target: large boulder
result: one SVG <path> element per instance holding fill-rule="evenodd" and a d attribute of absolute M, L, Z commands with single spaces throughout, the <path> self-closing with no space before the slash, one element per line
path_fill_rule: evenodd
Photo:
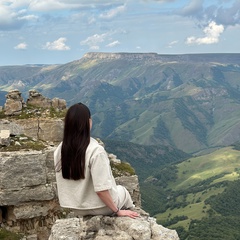
<path fill-rule="evenodd" d="M 35 107 L 45 108 L 49 108 L 53 107 L 55 109 L 62 110 L 66 109 L 66 101 L 63 99 L 55 98 L 51 99 L 43 96 L 42 94 L 35 90 L 30 90 L 29 93 L 29 97 L 27 100 L 26 104 Z"/>
<path fill-rule="evenodd" d="M 63 129 L 64 125 L 62 120 L 57 118 L 52 118 L 48 117 L 44 118 L 42 117 L 38 117 L 40 118 L 17 119 L 10 119 L 8 120 L 4 119 L 0 120 L 0 131 L 2 130 L 3 131 L 8 130 L 10 133 L 10 135 L 19 135 L 23 134 L 27 136 L 35 139 L 44 141 L 57 143 L 61 141 L 63 136 Z"/>
<path fill-rule="evenodd" d="M 4 111 L 5 115 L 11 115 L 9 116 L 16 115 L 20 115 L 22 111 L 22 109 L 24 105 L 24 101 L 21 95 L 20 91 L 16 90 L 11 90 L 6 96 L 6 102 L 4 106 Z"/>
<path fill-rule="evenodd" d="M 120 217 L 98 216 L 91 217 L 77 218 L 62 219 L 56 220 L 56 221 L 52 228 L 51 233 L 49 240 L 70 240 L 68 239 L 77 240 L 81 240 L 85 239 L 92 240 L 134 240 L 132 239 L 141 240 L 179 240 L 178 234 L 175 230 L 171 230 L 157 224 L 154 218 L 144 216 L 134 219 L 127 217 Z"/>

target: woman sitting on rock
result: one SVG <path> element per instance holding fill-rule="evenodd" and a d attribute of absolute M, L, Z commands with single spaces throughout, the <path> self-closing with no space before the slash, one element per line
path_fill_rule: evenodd
<path fill-rule="evenodd" d="M 118 184 L 117 186 L 110 167 L 110 162 L 104 148 L 94 139 L 90 136 L 90 132 L 92 125 L 91 115 L 88 107 L 81 103 L 77 103 L 70 107 L 67 112 L 65 120 L 63 140 L 54 152 L 54 160 L 56 171 L 56 176 L 59 202 L 62 207 L 73 209 L 76 214 L 81 216 L 92 215 L 106 215 L 127 216 L 135 219 L 139 214 L 131 210 L 134 206 L 130 195 L 126 188 Z"/>

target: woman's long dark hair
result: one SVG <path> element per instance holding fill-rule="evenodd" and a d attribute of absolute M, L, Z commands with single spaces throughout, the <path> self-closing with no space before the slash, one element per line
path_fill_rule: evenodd
<path fill-rule="evenodd" d="M 90 142 L 90 125 L 89 120 L 91 117 L 90 111 L 86 105 L 79 103 L 71 106 L 68 110 L 65 117 L 64 133 L 63 138 L 61 153 L 61 162 L 62 172 L 63 178 L 77 180 L 85 178 L 85 155 L 87 147 Z"/>

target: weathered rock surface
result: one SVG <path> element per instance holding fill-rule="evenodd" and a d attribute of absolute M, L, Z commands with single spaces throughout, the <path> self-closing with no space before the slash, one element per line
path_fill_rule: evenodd
<path fill-rule="evenodd" d="M 63 126 L 64 128 L 63 122 L 61 119 L 47 118 L 34 118 L 30 119 L 27 119 L 23 120 L 19 119 L 14 122 L 19 125 L 23 132 L 23 134 L 36 139 L 51 142 L 59 142 L 62 140 L 63 134 Z"/>
<path fill-rule="evenodd" d="M 9 146 L 10 144 L 10 131 L 8 130 L 0 130 L 0 146 Z"/>
<path fill-rule="evenodd" d="M 42 94 L 35 90 L 30 90 L 29 93 L 29 97 L 27 100 L 26 104 L 29 105 L 36 107 L 46 108 L 50 108 L 52 107 L 56 109 L 61 110 L 66 109 L 66 101 L 63 99 L 56 98 L 52 99 L 44 97 Z"/>
<path fill-rule="evenodd" d="M 66 109 L 66 101 L 63 99 L 55 98 L 51 99 L 44 96 L 42 94 L 35 90 L 30 90 L 29 93 L 29 97 L 25 103 L 23 97 L 22 99 L 21 92 L 18 90 L 11 90 L 6 96 L 6 101 L 3 108 L 5 116 L 10 116 L 19 115 L 21 114 L 23 109 L 29 106 L 32 107 L 46 109 L 54 108 L 55 110 L 60 111 Z"/>
<path fill-rule="evenodd" d="M 11 135 L 19 135 L 23 134 L 30 137 L 35 139 L 40 140 L 57 143 L 61 141 L 63 136 L 63 122 L 61 119 L 53 118 L 44 118 L 40 117 L 40 118 L 19 119 L 15 119 L 5 120 L 7 119 L 0 120 L 0 130 L 9 130 Z"/>
<path fill-rule="evenodd" d="M 139 239 L 143 240 L 172 239 L 179 239 L 176 231 L 167 229 L 157 224 L 154 219 L 149 217 L 141 208 L 141 200 L 138 177 L 130 171 L 123 172 L 117 168 L 121 162 L 115 154 L 109 154 L 109 158 L 113 166 L 113 172 L 116 171 L 116 182 L 126 187 L 132 197 L 134 203 L 141 214 L 140 218 L 134 219 L 119 217 L 99 216 L 79 218 L 75 218 L 70 209 L 61 209 L 58 203 L 54 165 L 53 154 L 55 147 L 51 147 L 62 140 L 63 128 L 63 121 L 58 118 L 43 117 L 36 109 L 30 110 L 38 115 L 38 117 L 23 119 L 12 118 L 11 116 L 19 114 L 25 106 L 20 91 L 14 90 L 7 95 L 7 101 L 4 108 L 5 114 L 10 116 L 5 119 L 0 120 L 0 145 L 1 149 L 0 154 L 0 227 L 4 227 L 12 231 L 21 232 L 26 234 L 25 240 L 48 240 L 70 239 L 74 240 L 83 239 L 109 240 L 111 239 L 118 240 Z M 30 96 L 27 102 L 32 106 L 43 108 L 53 107 L 59 111 L 66 108 L 66 102 L 56 98 L 51 100 L 44 97 L 36 91 L 30 91 Z M 34 143 L 38 140 L 43 140 L 46 144 L 44 150 L 38 151 L 27 149 L 9 152 L 4 150 L 12 141 L 12 135 L 15 140 L 15 146 L 20 146 L 29 137 L 33 138 L 32 142 Z M 65 213 L 66 219 L 58 219 Z M 104 145 L 101 141 L 100 144 Z"/>
<path fill-rule="evenodd" d="M 48 147 L 41 151 L 33 151 L 33 150 L 13 152 L 0 152 L 0 226 L 2 223 L 6 227 L 17 232 L 23 232 L 28 235 L 34 236 L 33 240 L 46 240 L 50 234 L 51 227 L 57 219 L 59 219 L 62 214 L 63 209 L 60 208 L 57 197 L 55 174 L 54 168 L 53 153 L 56 147 Z M 124 173 L 116 179 L 117 184 L 122 184 L 127 188 L 131 195 L 135 205 L 139 207 L 141 206 L 141 201 L 138 178 L 136 175 L 129 175 L 128 173 Z M 125 230 L 120 229 L 121 225 L 114 217 L 114 222 L 109 222 L 112 233 L 113 234 L 115 228 L 118 226 L 118 234 L 126 237 Z M 116 156 L 112 154 L 109 154 L 110 161 L 120 164 L 120 160 L 116 161 Z M 105 234 L 103 230 L 99 229 L 99 234 L 103 234 L 104 237 L 109 237 L 109 230 Z M 76 231 L 84 234 L 85 231 L 82 227 Z M 88 226 L 92 221 L 96 221 L 94 219 L 86 222 L 84 226 Z M 149 226 L 149 223 L 142 221 L 141 224 Z M 104 216 L 101 221 L 105 222 Z M 60 237 L 54 239 L 63 239 L 58 235 Z M 73 228 L 71 232 L 75 231 Z"/>
<path fill-rule="evenodd" d="M 58 240 L 60 239 L 65 240 L 69 239 L 76 240 L 82 240 L 86 239 L 93 240 L 134 240 L 132 239 L 141 240 L 178 240 L 179 238 L 176 231 L 167 229 L 160 225 L 156 224 L 155 219 L 148 217 L 141 217 L 136 219 L 132 219 L 128 217 L 120 217 L 98 216 L 91 217 L 77 218 L 61 219 L 57 220 L 52 229 L 50 234 L 49 240 Z"/>
<path fill-rule="evenodd" d="M 30 150 L 26 151 L 8 152 L 0 152 L 0 220 L 0 225 L 5 227 L 10 230 L 18 232 L 23 232 L 27 234 L 37 234 L 38 239 L 44 240 L 48 238 L 51 226 L 60 215 L 60 207 L 57 199 L 54 167 L 53 162 L 53 155 L 54 147 L 48 147 L 41 151 L 34 151 Z"/>
<path fill-rule="evenodd" d="M 6 96 L 6 102 L 4 106 L 5 115 L 17 115 L 21 114 L 22 109 L 24 104 L 24 101 L 22 97 L 21 98 L 21 93 L 17 90 L 11 90 Z"/>

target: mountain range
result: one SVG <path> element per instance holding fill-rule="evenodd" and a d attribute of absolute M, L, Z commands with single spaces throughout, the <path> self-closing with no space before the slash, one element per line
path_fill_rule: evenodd
<path fill-rule="evenodd" d="M 40 65 L 4 66 L 0 67 L 0 101 L 8 90 L 15 89 L 20 90 L 26 99 L 29 90 L 35 89 L 50 98 L 57 97 L 65 99 L 69 105 L 80 101 L 87 104 L 91 108 L 94 124 L 93 135 L 106 139 L 111 139 L 131 142 L 146 145 L 169 145 L 188 153 L 202 154 L 202 152 L 231 144 L 239 140 L 240 130 L 240 54 L 196 54 L 174 55 L 162 55 L 154 53 L 87 53 L 81 59 L 60 65 Z"/>
<path fill-rule="evenodd" d="M 0 105 L 4 105 L 6 93 L 10 90 L 19 89 L 26 100 L 30 89 L 37 89 L 41 94 L 50 98 L 57 97 L 65 99 L 69 105 L 78 102 L 82 102 L 89 106 L 92 112 L 93 124 L 92 135 L 102 139 L 107 150 L 117 155 L 121 160 L 129 162 L 135 169 L 139 178 L 143 208 L 156 217 L 158 222 L 164 225 L 177 230 L 181 239 L 193 240 L 200 239 L 239 239 L 240 235 L 239 228 L 239 195 L 236 189 L 239 184 L 240 134 L 240 54 L 204 54 L 162 55 L 154 53 L 87 53 L 81 59 L 61 65 L 44 65 L 4 66 L 0 67 Z"/>

